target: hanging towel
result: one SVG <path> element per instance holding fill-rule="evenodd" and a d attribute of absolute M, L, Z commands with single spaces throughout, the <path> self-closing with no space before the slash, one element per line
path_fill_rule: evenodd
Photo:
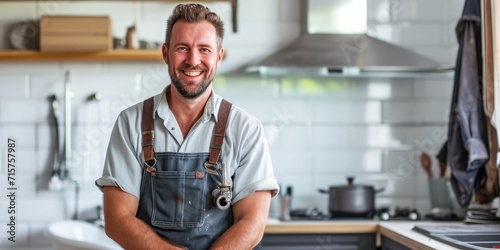
<path fill-rule="evenodd" d="M 480 0 L 466 0 L 462 15 L 456 27 L 456 34 L 459 44 L 459 49 L 456 61 L 453 93 L 450 111 L 447 148 L 448 154 L 447 161 L 452 171 L 451 180 L 452 187 L 458 202 L 462 207 L 468 206 L 471 200 L 477 175 L 479 169 L 483 168 L 488 159 L 486 119 L 483 108 L 482 74 L 481 25 L 481 11 Z"/>

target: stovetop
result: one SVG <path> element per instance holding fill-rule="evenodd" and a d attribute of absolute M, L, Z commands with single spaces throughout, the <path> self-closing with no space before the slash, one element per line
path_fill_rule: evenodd
<path fill-rule="evenodd" d="M 316 208 L 314 208 L 310 210 L 304 209 L 299 209 L 291 210 L 290 214 L 291 220 L 309 220 L 313 221 L 326 220 L 373 220 L 375 216 L 340 216 L 338 215 L 334 216 L 325 213 Z"/>
<path fill-rule="evenodd" d="M 387 221 L 391 220 L 406 221 L 413 221 L 420 220 L 421 216 L 416 209 L 404 208 L 396 207 L 396 209 L 382 208 L 378 209 L 373 213 L 358 215 L 354 216 L 350 215 L 341 215 L 337 214 L 333 215 L 325 213 L 316 208 L 310 209 L 297 209 L 291 210 L 290 215 L 290 219 L 293 221 L 305 221 L 315 221 L 330 220 L 334 221 L 351 220 L 382 220 Z"/>
<path fill-rule="evenodd" d="M 387 207 L 383 207 L 376 210 L 376 215 L 380 220 L 389 221 L 387 220 L 409 221 L 416 221 L 421 219 L 421 216 L 417 209 L 410 208 L 404 207 L 396 207 L 393 209 Z"/>

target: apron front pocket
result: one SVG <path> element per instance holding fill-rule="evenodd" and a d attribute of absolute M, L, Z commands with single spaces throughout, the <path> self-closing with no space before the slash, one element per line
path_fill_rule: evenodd
<path fill-rule="evenodd" d="M 197 227 L 201 227 L 204 222 L 205 205 L 206 199 L 205 195 L 206 177 L 199 178 L 199 172 L 193 171 L 156 171 L 156 177 L 151 177 L 153 207 L 151 221 L 153 226 L 165 229 L 178 230 L 183 230 L 187 228 Z"/>

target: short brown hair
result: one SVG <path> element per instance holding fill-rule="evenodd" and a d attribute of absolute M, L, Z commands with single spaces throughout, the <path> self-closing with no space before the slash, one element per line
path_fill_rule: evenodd
<path fill-rule="evenodd" d="M 169 48 L 172 33 L 172 29 L 174 25 L 177 21 L 181 20 L 192 23 L 204 21 L 208 21 L 215 27 L 216 31 L 217 38 L 217 45 L 219 50 L 222 46 L 222 42 L 224 35 L 224 24 L 220 17 L 215 13 L 208 8 L 200 4 L 178 4 L 174 9 L 170 17 L 168 18 L 167 23 L 165 43 Z"/>

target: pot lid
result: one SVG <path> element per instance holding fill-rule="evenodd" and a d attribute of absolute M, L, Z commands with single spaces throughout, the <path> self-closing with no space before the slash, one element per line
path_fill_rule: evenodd
<path fill-rule="evenodd" d="M 347 179 L 348 184 L 346 185 L 331 186 L 330 188 L 337 189 L 374 189 L 374 187 L 369 185 L 361 185 L 355 184 L 353 183 L 355 178 L 352 176 L 348 176 Z"/>

